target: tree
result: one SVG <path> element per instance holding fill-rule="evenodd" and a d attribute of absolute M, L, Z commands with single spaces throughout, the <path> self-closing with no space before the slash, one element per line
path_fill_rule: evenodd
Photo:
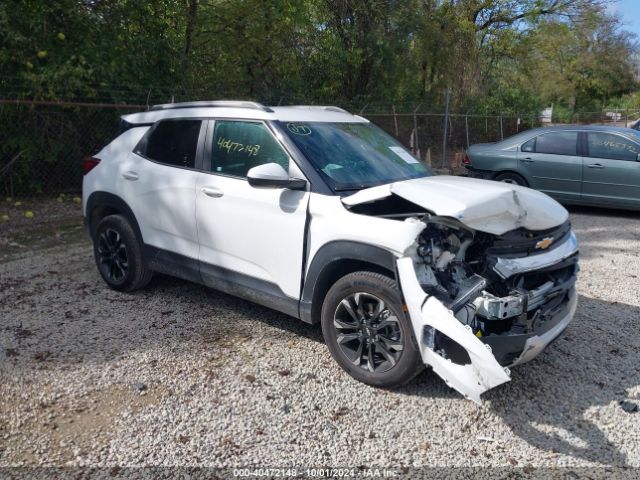
<path fill-rule="evenodd" d="M 536 109 L 548 102 L 574 109 L 592 108 L 636 89 L 635 69 L 630 59 L 637 50 L 635 41 L 605 9 L 608 0 L 118 0 L 6 0 L 0 4 L 0 86 L 3 95 L 43 99 L 92 99 L 104 101 L 154 102 L 209 98 L 250 98 L 270 102 L 325 102 L 362 105 L 369 102 L 419 102 L 439 110 L 445 90 L 451 91 L 455 109 Z"/>

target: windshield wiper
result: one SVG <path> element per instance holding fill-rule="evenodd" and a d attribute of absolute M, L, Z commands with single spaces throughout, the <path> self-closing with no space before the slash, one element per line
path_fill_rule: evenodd
<path fill-rule="evenodd" d="M 335 187 L 332 189 L 336 192 L 353 191 L 358 191 L 364 189 L 373 187 L 383 185 L 387 183 L 393 183 L 391 182 L 384 181 L 380 182 L 376 182 L 368 184 L 362 184 L 346 187 Z"/>

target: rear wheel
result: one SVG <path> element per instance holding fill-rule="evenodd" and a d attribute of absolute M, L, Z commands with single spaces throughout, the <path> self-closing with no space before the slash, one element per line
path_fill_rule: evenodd
<path fill-rule="evenodd" d="M 493 179 L 500 182 L 507 183 L 522 186 L 527 186 L 527 182 L 521 175 L 511 172 L 506 172 L 498 175 Z"/>
<path fill-rule="evenodd" d="M 411 380 L 421 369 L 422 364 L 411 325 L 403 310 L 401 297 L 395 281 L 383 275 L 371 272 L 362 271 L 349 274 L 339 280 L 331 287 L 324 300 L 322 310 L 322 328 L 325 341 L 332 355 L 339 365 L 353 377 L 361 382 L 380 387 L 397 387 Z"/>
<path fill-rule="evenodd" d="M 148 284 L 151 279 L 153 272 L 144 266 L 141 247 L 133 229 L 125 217 L 120 215 L 111 215 L 101 219 L 94 236 L 94 255 L 97 267 L 103 279 L 111 288 L 121 291 L 132 291 L 142 288 Z"/>

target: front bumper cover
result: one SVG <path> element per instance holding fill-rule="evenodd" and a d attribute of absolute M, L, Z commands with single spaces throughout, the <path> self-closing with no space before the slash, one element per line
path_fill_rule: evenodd
<path fill-rule="evenodd" d="M 423 362 L 431 367 L 448 385 L 475 402 L 480 403 L 480 395 L 486 391 L 510 380 L 509 371 L 501 366 L 491 352 L 490 347 L 473 334 L 472 330 L 458 321 L 450 310 L 434 297 L 430 297 L 424 292 L 417 279 L 412 258 L 404 257 L 397 260 L 398 273 L 401 287 Z M 466 365 L 457 364 L 434 351 L 430 337 L 433 330 L 440 332 L 456 342 L 468 352 L 471 363 Z"/>
<path fill-rule="evenodd" d="M 505 365 L 517 365 L 531 360 L 543 351 L 546 346 L 558 337 L 571 321 L 577 308 L 577 295 L 573 286 L 569 289 L 562 309 L 558 310 L 539 333 L 524 335 L 487 337 L 480 339 L 475 335 L 470 327 L 461 323 L 447 307 L 437 299 L 425 293 L 417 279 L 413 261 L 409 256 L 397 259 L 398 278 L 423 362 L 428 365 L 450 386 L 468 398 L 480 404 L 480 395 L 490 389 L 510 380 L 510 371 Z M 499 259 L 494 270 L 505 279 L 512 275 L 542 269 L 558 263 L 578 253 L 578 243 L 572 232 L 570 237 L 561 245 L 548 252 L 529 257 L 513 259 Z M 447 337 L 466 351 L 469 361 L 462 364 L 454 362 L 436 350 L 433 339 L 436 331 Z"/>
<path fill-rule="evenodd" d="M 494 356 L 499 364 L 510 367 L 530 361 L 538 355 L 563 332 L 574 316 L 577 305 L 577 297 L 574 286 L 567 293 L 568 299 L 552 317 L 545 321 L 544 325 L 534 333 L 520 334 L 511 334 L 495 335 L 481 338 L 483 342 L 491 347 Z"/>
<path fill-rule="evenodd" d="M 512 366 L 518 365 L 530 361 L 540 354 L 547 346 L 559 337 L 561 333 L 565 330 L 573 318 L 577 308 L 577 295 L 574 287 L 569 293 L 569 301 L 567 305 L 567 310 L 557 323 L 551 328 L 542 334 L 530 337 L 526 341 L 522 353 L 512 364 Z"/>

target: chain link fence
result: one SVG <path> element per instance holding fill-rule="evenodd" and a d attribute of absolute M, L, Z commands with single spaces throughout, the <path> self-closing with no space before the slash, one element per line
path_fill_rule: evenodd
<path fill-rule="evenodd" d="M 124 105 L 69 103 L 7 101 L 0 100 L 0 193 L 5 197 L 28 197 L 40 195 L 55 195 L 61 193 L 78 193 L 81 188 L 81 160 L 83 156 L 94 153 L 111 140 L 115 132 L 118 118 L 125 113 L 139 111 L 141 107 Z"/>
<path fill-rule="evenodd" d="M 117 120 L 121 115 L 146 109 L 145 105 L 56 102 L 13 100 L 0 100 L 0 194 L 4 197 L 28 197 L 80 192 L 82 179 L 81 164 L 82 157 L 93 154 L 110 141 L 116 132 Z M 460 173 L 464 171 L 461 164 L 465 149 L 472 144 L 498 141 L 521 131 L 541 125 L 538 115 L 511 114 L 507 115 L 444 113 L 430 113 L 424 106 L 402 105 L 365 106 L 359 109 L 351 107 L 351 111 L 367 118 L 395 137 L 423 161 L 438 171 Z M 640 111 L 598 112 L 573 119 L 575 123 L 609 123 L 623 126 L 640 115 Z"/>
<path fill-rule="evenodd" d="M 539 120 L 534 116 L 459 114 L 425 113 L 415 111 L 410 113 L 400 113 L 396 112 L 367 114 L 363 115 L 394 136 L 414 153 L 419 158 L 433 168 L 459 172 L 464 152 L 470 144 L 496 142 L 521 131 L 539 126 Z"/>

